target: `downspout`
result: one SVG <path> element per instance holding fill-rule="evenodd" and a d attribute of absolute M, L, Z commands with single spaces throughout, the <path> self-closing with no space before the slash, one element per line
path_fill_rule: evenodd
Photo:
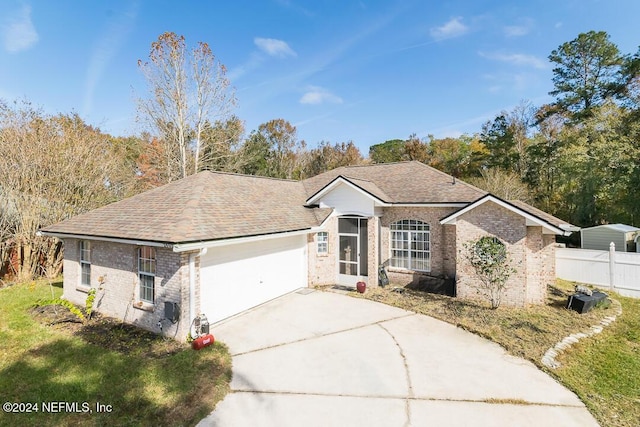
<path fill-rule="evenodd" d="M 206 254 L 207 252 L 207 248 L 202 248 L 199 252 L 195 253 L 191 253 L 189 256 L 189 325 L 189 329 L 191 329 L 191 325 L 197 314 L 195 306 L 195 298 L 196 276 L 195 262 L 196 258 Z M 188 331 L 191 333 L 191 330 Z"/>

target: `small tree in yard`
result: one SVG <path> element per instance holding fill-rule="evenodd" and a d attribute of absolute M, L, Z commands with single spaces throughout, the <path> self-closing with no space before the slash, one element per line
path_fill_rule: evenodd
<path fill-rule="evenodd" d="M 465 256 L 473 268 L 479 280 L 478 284 L 472 285 L 480 295 L 486 298 L 490 301 L 492 310 L 498 308 L 508 280 L 511 275 L 517 271 L 512 266 L 508 256 L 506 247 L 499 239 L 489 236 L 483 236 L 476 240 L 466 242 L 464 245 L 466 251 Z"/>

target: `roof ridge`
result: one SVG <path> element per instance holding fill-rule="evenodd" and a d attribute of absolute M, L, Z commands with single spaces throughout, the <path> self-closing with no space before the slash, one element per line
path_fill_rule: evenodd
<path fill-rule="evenodd" d="M 222 171 L 205 170 L 193 175 L 201 174 L 202 173 L 207 172 L 214 175 L 216 174 L 233 176 L 244 177 L 255 178 L 260 179 L 280 181 L 289 182 L 301 182 L 301 180 L 290 179 L 282 178 L 271 177 L 259 175 L 254 175 L 241 173 Z"/>
<path fill-rule="evenodd" d="M 432 166 L 426 164 L 422 162 L 416 161 L 412 161 L 415 162 L 421 165 L 442 175 L 453 178 L 454 180 L 459 182 L 470 188 L 489 194 L 489 192 L 473 185 L 468 183 L 465 181 L 461 179 L 440 170 Z"/>
<path fill-rule="evenodd" d="M 377 163 L 363 164 L 353 165 L 341 166 L 335 169 L 346 168 L 359 168 L 368 167 L 381 166 L 397 164 L 410 163 L 422 163 L 416 160 L 400 160 L 402 161 L 387 162 Z"/>
<path fill-rule="evenodd" d="M 360 181 L 368 182 L 374 184 L 374 185 L 376 184 L 372 181 L 368 179 L 361 178 L 345 175 L 341 174 L 337 176 L 340 177 L 342 177 L 349 180 Z"/>

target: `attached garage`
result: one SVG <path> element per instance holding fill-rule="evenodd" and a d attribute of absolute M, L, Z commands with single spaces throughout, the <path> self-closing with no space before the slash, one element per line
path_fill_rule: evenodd
<path fill-rule="evenodd" d="M 216 322 L 300 288 L 308 286 L 307 277 L 306 234 L 292 236 L 278 237 L 247 243 L 232 244 L 210 248 L 202 257 L 200 267 L 200 311 L 206 315 L 209 322 Z"/>

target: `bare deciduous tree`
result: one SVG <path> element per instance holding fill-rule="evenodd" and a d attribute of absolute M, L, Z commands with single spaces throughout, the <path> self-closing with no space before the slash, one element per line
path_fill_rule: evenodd
<path fill-rule="evenodd" d="M 138 100 L 139 114 L 157 133 L 158 140 L 166 144 L 164 151 L 167 171 L 166 176 L 169 181 L 185 177 L 192 171 L 197 172 L 200 168 L 200 161 L 203 142 L 202 138 L 207 124 L 226 120 L 235 104 L 235 97 L 229 81 L 226 77 L 226 68 L 216 58 L 207 43 L 199 42 L 193 50 L 188 51 L 184 37 L 168 31 L 152 43 L 148 62 L 138 60 L 138 65 L 147 81 L 149 89 L 149 98 Z"/>
<path fill-rule="evenodd" d="M 475 177 L 468 179 L 469 183 L 478 187 L 494 195 L 506 200 L 518 200 L 526 202 L 531 202 L 530 192 L 527 185 L 520 180 L 520 176 L 516 173 L 511 171 L 505 171 L 499 168 L 493 168 L 481 171 L 481 177 Z"/>
<path fill-rule="evenodd" d="M 52 277 L 60 272 L 62 256 L 60 244 L 55 239 L 35 235 L 38 229 L 129 195 L 133 192 L 134 176 L 126 177 L 121 148 L 114 146 L 112 138 L 85 123 L 76 114 L 48 116 L 25 101 L 11 105 L 0 104 L 0 191 L 2 195 L 0 206 L 0 242 L 4 258 L 0 262 L 6 265 L 7 257 L 12 256 L 11 273 L 21 279 L 44 273 Z"/>

